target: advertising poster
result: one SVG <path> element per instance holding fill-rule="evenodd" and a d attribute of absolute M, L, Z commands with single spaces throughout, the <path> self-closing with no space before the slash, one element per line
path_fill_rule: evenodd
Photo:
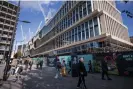
<path fill-rule="evenodd" d="M 55 57 L 47 57 L 47 65 L 50 67 L 55 67 Z"/>
<path fill-rule="evenodd" d="M 78 61 L 78 56 L 76 55 L 72 55 L 71 57 L 71 61 L 72 65 L 71 63 L 72 67 L 72 77 L 78 77 L 78 71 L 79 73 L 78 67 L 79 59 Z"/>
<path fill-rule="evenodd" d="M 116 62 L 117 60 L 117 65 L 119 73 L 119 75 L 132 76 L 133 76 L 133 52 L 123 52 L 118 54 L 120 55 L 118 56 Z"/>
<path fill-rule="evenodd" d="M 107 60 L 108 72 L 109 74 L 113 74 L 118 75 L 119 74 L 118 71 L 116 59 L 117 58 L 117 54 L 109 53 L 96 53 L 98 54 L 93 54 L 93 61 L 94 69 L 93 67 L 95 73 L 96 72 L 101 72 L 101 61 L 103 60 Z"/>
<path fill-rule="evenodd" d="M 65 60 L 66 66 L 68 70 L 69 66 L 69 61 L 71 61 L 71 56 L 69 55 L 65 55 L 67 56 L 59 56 L 59 59 L 62 64 L 63 60 Z"/>
<path fill-rule="evenodd" d="M 93 57 L 92 54 L 88 54 L 86 55 L 78 55 L 78 59 L 83 58 L 84 60 L 84 64 L 87 72 L 88 70 L 89 72 L 89 65 L 88 64 L 90 60 L 92 64 L 92 70 L 93 68 L 93 59 L 92 61 Z"/>

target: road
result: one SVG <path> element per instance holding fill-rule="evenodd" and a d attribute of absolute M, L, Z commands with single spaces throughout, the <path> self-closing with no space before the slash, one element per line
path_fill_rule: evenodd
<path fill-rule="evenodd" d="M 10 77 L 7 83 L 6 81 L 5 84 L 1 87 L 0 88 L 1 89 L 76 89 L 76 85 L 77 85 L 78 78 L 72 78 L 70 75 L 66 77 L 64 77 L 57 79 L 54 78 L 55 74 L 56 73 L 55 68 L 51 67 L 45 67 L 41 70 L 39 69 L 35 69 L 35 66 L 32 67 L 34 67 L 31 71 L 25 72 L 23 73 L 22 80 L 20 81 L 14 82 L 14 76 Z M 124 77 L 111 75 L 110 77 L 114 80 L 108 81 L 110 80 L 101 80 L 101 75 L 96 73 L 97 74 L 88 74 L 88 76 L 86 78 L 86 84 L 88 88 L 89 89 L 133 89 L 133 78 L 131 77 Z"/>

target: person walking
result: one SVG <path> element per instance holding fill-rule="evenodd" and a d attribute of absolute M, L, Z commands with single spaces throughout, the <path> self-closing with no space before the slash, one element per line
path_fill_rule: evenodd
<path fill-rule="evenodd" d="M 59 78 L 57 77 L 61 76 L 60 73 L 61 67 L 61 63 L 58 57 L 56 57 L 55 62 L 56 74 L 55 78 Z"/>
<path fill-rule="evenodd" d="M 71 61 L 69 61 L 69 66 L 70 70 L 69 68 L 68 73 L 69 75 L 71 71 Z"/>
<path fill-rule="evenodd" d="M 27 58 L 26 58 L 24 62 L 25 68 L 26 72 L 27 71 L 29 62 Z"/>
<path fill-rule="evenodd" d="M 88 63 L 89 71 L 87 72 L 91 73 L 92 71 L 92 64 L 90 59 Z"/>
<path fill-rule="evenodd" d="M 83 84 L 85 89 L 87 89 L 85 82 L 85 76 L 87 76 L 87 72 L 84 65 L 84 60 L 85 59 L 81 58 L 80 57 L 78 66 L 79 74 L 79 78 L 77 86 L 78 89 L 80 86 L 82 82 Z"/>
<path fill-rule="evenodd" d="M 29 66 L 29 70 L 33 69 L 32 68 L 33 62 L 32 57 L 31 59 L 29 55 L 28 57 L 29 63 L 30 68 Z"/>
<path fill-rule="evenodd" d="M 65 60 L 63 60 L 62 65 L 62 73 L 61 71 L 62 75 L 63 76 L 65 77 L 66 75 L 67 77 L 66 72 L 66 65 Z"/>
<path fill-rule="evenodd" d="M 41 58 L 39 64 L 40 65 L 40 69 L 42 69 L 43 64 L 43 60 Z"/>
<path fill-rule="evenodd" d="M 102 69 L 101 67 L 102 71 L 102 80 L 105 80 L 104 75 L 106 75 L 108 80 L 113 80 L 109 77 L 108 72 L 107 59 L 106 61 L 105 59 L 101 61 L 101 65 Z"/>

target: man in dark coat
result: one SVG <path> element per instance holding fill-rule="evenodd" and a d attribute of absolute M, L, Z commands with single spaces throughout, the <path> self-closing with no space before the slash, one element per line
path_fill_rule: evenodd
<path fill-rule="evenodd" d="M 102 80 L 105 80 L 104 75 L 106 75 L 108 80 L 111 80 L 111 78 L 109 78 L 108 71 L 107 61 L 105 59 L 101 61 L 102 73 Z"/>
<path fill-rule="evenodd" d="M 87 89 L 85 82 L 85 78 L 83 77 L 87 76 L 87 72 L 84 65 L 83 60 L 84 62 L 83 58 L 80 58 L 78 66 L 79 72 L 79 80 L 78 81 L 77 88 L 79 88 L 81 83 L 83 82 L 84 86 L 85 89 Z"/>

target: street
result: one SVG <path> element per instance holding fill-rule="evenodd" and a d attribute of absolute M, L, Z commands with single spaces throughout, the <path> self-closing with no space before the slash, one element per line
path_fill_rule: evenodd
<path fill-rule="evenodd" d="M 54 67 L 45 67 L 41 70 L 39 69 L 35 69 L 35 66 L 32 67 L 34 67 L 31 71 L 25 72 L 23 73 L 22 78 L 20 81 L 16 81 L 15 83 L 15 77 L 13 76 L 9 76 L 11 77 L 7 80 L 9 81 L 4 82 L 3 86 L 0 87 L 0 89 L 76 89 L 76 85 L 78 80 L 78 78 L 73 78 L 69 75 L 66 77 L 62 77 L 58 79 L 55 79 L 54 77 L 56 72 Z M 111 78 L 114 79 L 110 81 L 108 80 L 101 80 L 101 78 L 100 74 L 95 73 L 93 74 L 88 74 L 88 76 L 86 78 L 86 84 L 88 88 L 89 89 L 133 89 L 133 84 L 132 86 L 133 80 L 133 78 L 131 77 L 123 77 L 119 76 L 111 75 Z"/>

